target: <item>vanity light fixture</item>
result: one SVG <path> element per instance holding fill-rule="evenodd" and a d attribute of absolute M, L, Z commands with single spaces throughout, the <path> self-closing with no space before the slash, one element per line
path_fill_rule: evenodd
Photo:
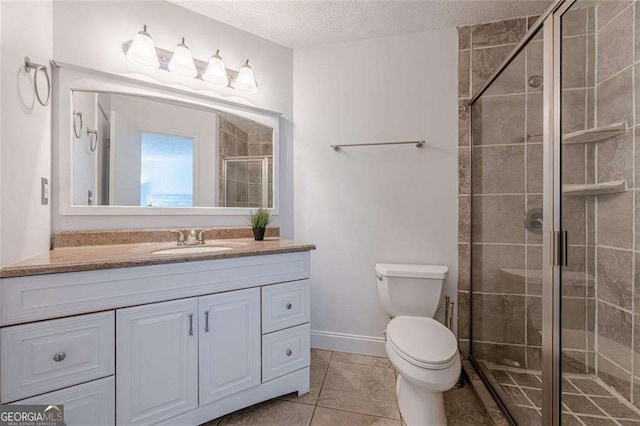
<path fill-rule="evenodd" d="M 172 57 L 168 66 L 169 71 L 185 78 L 194 78 L 197 76 L 198 72 L 194 63 L 193 57 L 188 47 L 185 43 L 185 38 L 183 37 L 181 41 L 177 46 L 173 53 Z"/>
<path fill-rule="evenodd" d="M 219 48 L 211 57 L 209 61 L 206 69 L 203 75 L 203 79 L 209 83 L 215 86 L 220 87 L 225 87 L 229 85 L 229 80 L 224 62 L 223 61 L 219 54 Z"/>
<path fill-rule="evenodd" d="M 246 94 L 255 94 L 259 90 L 254 73 L 247 59 L 238 71 L 226 68 L 218 50 L 209 58 L 208 62 L 193 57 L 183 37 L 174 51 L 156 47 L 145 27 L 133 39 L 123 43 L 123 51 L 128 59 L 132 62 L 147 68 L 157 68 L 169 71 L 181 77 L 190 79 L 192 78 L 201 79 L 215 87 L 233 89 Z"/>
<path fill-rule="evenodd" d="M 151 37 L 147 30 L 147 26 L 143 24 L 143 29 L 136 34 L 126 53 L 126 57 L 132 62 L 143 67 L 156 69 L 160 66 L 155 46 Z"/>
<path fill-rule="evenodd" d="M 258 92 L 257 83 L 252 69 L 249 64 L 249 60 L 247 59 L 240 69 L 237 77 L 233 85 L 237 90 L 247 93 L 252 94 Z"/>

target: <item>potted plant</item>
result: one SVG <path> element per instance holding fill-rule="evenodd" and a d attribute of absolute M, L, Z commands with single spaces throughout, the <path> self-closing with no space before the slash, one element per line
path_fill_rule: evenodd
<path fill-rule="evenodd" d="M 265 230 L 268 225 L 272 220 L 272 217 L 268 209 L 261 208 L 256 211 L 250 213 L 249 222 L 253 229 L 254 237 L 256 241 L 260 241 L 264 240 Z"/>

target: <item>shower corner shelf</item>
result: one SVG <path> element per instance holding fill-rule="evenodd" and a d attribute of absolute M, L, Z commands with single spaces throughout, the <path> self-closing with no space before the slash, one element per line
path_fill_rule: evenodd
<path fill-rule="evenodd" d="M 578 131 L 562 135 L 562 144 L 579 144 L 594 143 L 625 133 L 628 129 L 626 121 L 607 126 Z M 528 135 L 526 139 L 528 143 L 539 143 L 543 142 L 543 135 Z"/>
<path fill-rule="evenodd" d="M 575 144 L 592 143 L 625 133 L 627 130 L 627 121 L 603 127 L 599 127 L 570 133 L 563 136 L 563 144 Z"/>
<path fill-rule="evenodd" d="M 602 182 L 603 183 L 591 184 L 563 185 L 563 189 L 562 191 L 564 196 L 585 196 L 606 194 L 626 192 L 627 186 L 625 179 L 620 181 Z"/>

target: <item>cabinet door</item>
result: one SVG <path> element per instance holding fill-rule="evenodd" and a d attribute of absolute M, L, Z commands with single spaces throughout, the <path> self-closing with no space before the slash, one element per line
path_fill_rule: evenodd
<path fill-rule="evenodd" d="M 119 424 L 141 424 L 154 423 L 198 407 L 198 363 L 197 298 L 193 298 L 117 310 L 116 333 L 117 420 Z"/>
<path fill-rule="evenodd" d="M 115 425 L 115 378 L 113 376 L 78 385 L 19 401 L 12 404 L 48 404 L 64 405 L 64 421 L 67 426 L 97 425 Z"/>
<path fill-rule="evenodd" d="M 202 325 L 200 329 L 200 406 L 260 384 L 261 368 L 260 346 L 261 342 L 260 319 L 260 288 L 217 294 L 200 298 L 200 320 Z"/>

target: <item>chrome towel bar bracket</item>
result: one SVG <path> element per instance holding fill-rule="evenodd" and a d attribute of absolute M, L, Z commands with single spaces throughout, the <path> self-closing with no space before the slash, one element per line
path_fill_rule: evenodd
<path fill-rule="evenodd" d="M 27 73 L 29 73 L 33 70 L 35 70 L 33 83 L 34 89 L 35 94 L 38 101 L 42 106 L 46 106 L 49 104 L 51 96 L 51 83 L 48 70 L 46 66 L 39 64 L 31 62 L 30 57 L 24 57 L 24 68 Z M 46 79 L 47 87 L 47 94 L 45 102 L 39 92 L 37 81 L 38 83 L 38 76 L 41 71 Z"/>
<path fill-rule="evenodd" d="M 419 141 L 413 141 L 391 142 L 368 143 L 356 144 L 351 144 L 331 145 L 332 149 L 337 152 L 343 148 L 354 147 L 373 146 L 394 145 L 413 144 L 418 148 L 422 148 L 425 143 L 424 139 Z"/>

